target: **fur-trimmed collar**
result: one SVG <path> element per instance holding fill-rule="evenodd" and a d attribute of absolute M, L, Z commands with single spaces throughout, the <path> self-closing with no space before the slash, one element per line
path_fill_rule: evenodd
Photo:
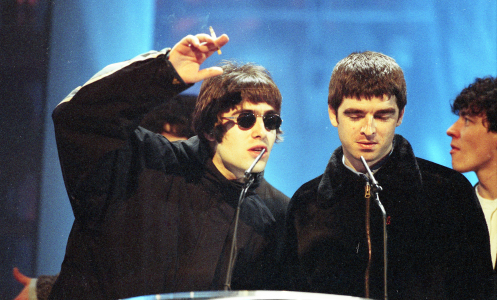
<path fill-rule="evenodd" d="M 422 185 L 421 173 L 411 146 L 407 140 L 400 135 L 396 134 L 394 138 L 394 149 L 390 156 L 380 169 L 375 174 L 375 178 L 384 191 L 406 195 L 406 198 L 417 198 Z M 319 184 L 318 189 L 318 201 L 323 205 L 330 204 L 329 202 L 336 196 L 342 194 L 343 190 L 357 185 L 364 186 L 365 179 L 349 170 L 342 163 L 343 150 L 341 146 L 336 149 L 331 157 Z"/>

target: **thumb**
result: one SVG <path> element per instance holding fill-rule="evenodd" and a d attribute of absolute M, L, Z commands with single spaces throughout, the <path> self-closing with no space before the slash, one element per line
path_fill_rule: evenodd
<path fill-rule="evenodd" d="M 30 284 L 29 283 L 31 282 L 31 278 L 23 274 L 19 271 L 17 267 L 14 267 L 13 271 L 13 275 L 16 280 L 25 286 Z"/>
<path fill-rule="evenodd" d="M 220 75 L 224 72 L 223 71 L 220 67 L 211 67 L 209 68 L 203 69 L 198 71 L 197 77 L 198 81 L 199 81 L 212 77 Z"/>

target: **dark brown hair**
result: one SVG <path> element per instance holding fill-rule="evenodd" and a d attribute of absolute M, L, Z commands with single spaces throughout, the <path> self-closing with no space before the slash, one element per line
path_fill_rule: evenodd
<path fill-rule="evenodd" d="M 395 96 L 397 105 L 400 111 L 404 108 L 407 102 L 406 91 L 406 85 L 402 69 L 400 67 L 393 58 L 377 52 L 365 51 L 367 52 L 355 52 L 338 62 L 334 68 L 330 79 L 329 88 L 328 105 L 337 112 L 344 98 L 348 97 L 360 99 L 362 97 L 369 99 L 372 97 L 380 97 L 384 95 L 391 96 Z"/>
<path fill-rule="evenodd" d="M 279 114 L 281 110 L 281 105 L 282 99 L 280 91 L 274 82 L 269 72 L 261 66 L 250 63 L 242 64 L 230 61 L 223 61 L 220 66 L 223 70 L 223 74 L 206 79 L 201 86 L 197 102 L 193 116 L 193 125 L 195 133 L 203 140 L 206 140 L 204 134 L 212 134 L 220 143 L 225 133 L 225 126 L 222 126 L 220 118 L 221 114 L 230 110 L 245 101 L 249 101 L 253 103 L 266 103 L 273 107 L 275 111 Z M 277 133 L 277 140 L 280 140 L 282 132 L 278 128 Z"/>
<path fill-rule="evenodd" d="M 497 132 L 497 78 L 489 76 L 484 78 L 476 78 L 474 83 L 463 89 L 459 95 L 456 98 L 451 106 L 452 112 L 458 115 L 460 114 L 474 116 L 481 116 L 483 119 L 483 124 L 487 127 L 489 131 Z"/>
<path fill-rule="evenodd" d="M 141 123 L 141 126 L 151 131 L 158 133 L 162 133 L 164 130 L 164 124 L 166 123 L 170 124 L 173 131 L 169 133 L 179 136 L 187 138 L 193 137 L 194 133 L 191 125 L 192 121 L 192 116 L 196 102 L 197 97 L 194 95 L 180 94 L 169 101 L 155 108 L 145 116 Z"/>

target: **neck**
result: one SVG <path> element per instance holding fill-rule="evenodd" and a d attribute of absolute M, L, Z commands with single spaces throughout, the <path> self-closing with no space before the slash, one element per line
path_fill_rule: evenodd
<path fill-rule="evenodd" d="M 475 171 L 479 181 L 477 188 L 478 192 L 480 196 L 486 199 L 497 199 L 497 175 L 496 168 L 484 168 L 486 169 Z"/>
<path fill-rule="evenodd" d="M 168 139 L 171 142 L 179 140 L 187 140 L 187 137 L 177 135 L 173 133 L 169 132 L 162 131 L 161 134 L 162 135 Z"/>
<path fill-rule="evenodd" d="M 244 181 L 244 174 L 242 173 L 236 174 L 229 170 L 224 164 L 222 160 L 219 156 L 215 155 L 212 159 L 212 161 L 217 170 L 223 175 L 226 179 L 236 181 L 243 183 Z"/>
<path fill-rule="evenodd" d="M 348 159 L 344 152 L 344 154 L 342 158 L 342 162 L 347 166 L 353 170 L 360 173 L 366 174 L 368 172 L 367 171 L 364 165 L 361 160 L 352 159 Z M 390 155 L 386 155 L 386 156 L 379 160 L 372 163 L 371 162 L 367 162 L 368 166 L 372 172 L 382 166 L 389 156 Z"/>
<path fill-rule="evenodd" d="M 496 181 L 492 184 L 488 184 L 488 182 L 485 182 L 479 181 L 477 187 L 478 194 L 483 198 L 492 200 L 497 199 L 497 190 Z"/>

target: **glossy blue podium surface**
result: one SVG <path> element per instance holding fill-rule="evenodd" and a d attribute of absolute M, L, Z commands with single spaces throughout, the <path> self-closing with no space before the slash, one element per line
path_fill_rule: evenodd
<path fill-rule="evenodd" d="M 201 291 L 199 292 L 191 292 L 171 293 L 152 295 L 143 296 L 128 298 L 125 300 L 160 300 L 173 299 L 177 300 L 182 299 L 207 299 L 238 300 L 282 300 L 286 299 L 291 300 L 339 300 L 366 299 L 349 296 L 317 293 L 283 291 Z"/>

